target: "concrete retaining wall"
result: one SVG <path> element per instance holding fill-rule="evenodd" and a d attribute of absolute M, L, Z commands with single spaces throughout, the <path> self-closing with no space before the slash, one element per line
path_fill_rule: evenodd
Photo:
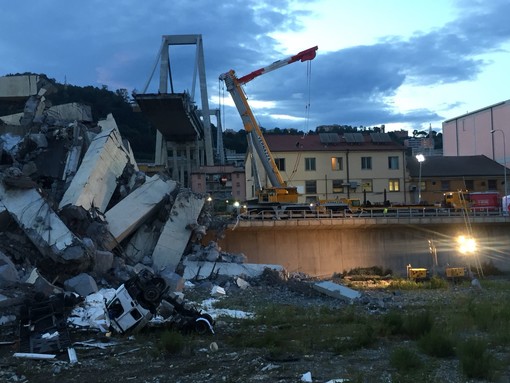
<path fill-rule="evenodd" d="M 433 241 L 436 249 L 439 267 L 476 265 L 476 260 L 459 253 L 455 237 L 465 234 L 465 226 L 461 224 L 417 225 L 378 225 L 370 227 L 343 227 L 323 225 L 296 226 L 290 225 L 277 228 L 269 228 L 260 226 L 250 227 L 238 227 L 225 231 L 225 237 L 218 242 L 223 251 L 236 253 L 243 252 L 251 263 L 281 264 L 288 272 L 303 272 L 313 276 L 330 276 L 334 273 L 348 271 L 357 267 L 379 266 L 385 269 L 391 269 L 394 274 L 406 276 L 406 265 L 410 264 L 414 267 L 432 268 L 433 259 L 429 246 L 429 240 Z M 492 261 L 501 271 L 510 271 L 510 223 L 504 223 L 472 225 L 479 247 L 478 258 L 481 263 Z M 212 240 L 210 236 L 203 241 Z"/>

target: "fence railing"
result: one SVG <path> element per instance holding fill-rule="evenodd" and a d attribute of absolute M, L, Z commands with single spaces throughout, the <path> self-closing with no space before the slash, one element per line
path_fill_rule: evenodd
<path fill-rule="evenodd" d="M 394 219 L 409 218 L 432 217 L 462 217 L 464 213 L 460 209 L 437 208 L 425 207 L 427 208 L 389 207 L 387 208 L 375 208 L 361 209 L 355 212 L 351 212 L 348 210 L 335 211 L 331 210 L 316 211 L 311 209 L 295 210 L 286 210 L 282 211 L 276 210 L 248 211 L 239 215 L 239 219 L 254 220 L 308 219 L 338 219 L 361 218 L 383 218 Z M 468 216 L 475 217 L 484 217 L 491 216 L 495 217 L 502 216 L 508 216 L 508 213 L 504 214 L 502 209 L 486 208 L 478 208 L 467 211 Z"/>

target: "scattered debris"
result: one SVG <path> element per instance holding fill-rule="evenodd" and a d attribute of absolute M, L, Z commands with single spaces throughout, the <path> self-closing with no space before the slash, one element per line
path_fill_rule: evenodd
<path fill-rule="evenodd" d="M 323 281 L 314 284 L 313 286 L 316 290 L 333 297 L 350 301 L 350 302 L 361 297 L 361 293 L 355 290 L 349 288 L 330 281 Z"/>
<path fill-rule="evenodd" d="M 56 358 L 56 354 L 52 354 L 32 353 L 14 353 L 13 357 L 20 358 L 36 359 L 41 360 L 54 359 Z"/>
<path fill-rule="evenodd" d="M 167 324 L 201 333 L 213 332 L 214 321 L 210 315 L 188 307 L 170 295 L 183 290 L 184 282 L 182 261 L 194 251 L 201 252 L 200 240 L 205 236 L 211 217 L 203 209 L 205 197 L 182 187 L 164 171 L 149 177 L 139 170 L 129 143 L 123 139 L 112 114 L 108 114 L 105 119 L 93 121 L 91 107 L 77 103 L 51 105 L 44 97 L 55 91 L 55 87 L 42 75 L 0 76 L 0 98 L 25 102 L 23 112 L 0 117 L 0 289 L 22 287 L 14 300 L 28 304 L 14 305 L 10 297 L 0 297 L 0 307 L 9 308 L 0 313 L 0 323 L 7 325 L 19 321 L 19 351 L 32 354 L 67 353 L 72 364 L 78 360 L 71 346 L 68 328 L 87 328 L 105 333 L 111 330 L 120 334 L 139 330 L 159 316 L 159 309 L 164 301 L 168 311 Z M 244 255 L 223 254 L 221 262 L 246 261 Z M 73 307 L 63 302 L 73 301 Z"/>

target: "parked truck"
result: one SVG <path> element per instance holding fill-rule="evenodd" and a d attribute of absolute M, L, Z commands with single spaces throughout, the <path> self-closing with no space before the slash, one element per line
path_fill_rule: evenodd
<path fill-rule="evenodd" d="M 498 192 L 493 192 L 489 191 L 487 192 L 472 192 L 468 194 L 468 198 L 469 198 L 471 210 L 499 210 L 501 206 L 501 197 Z"/>

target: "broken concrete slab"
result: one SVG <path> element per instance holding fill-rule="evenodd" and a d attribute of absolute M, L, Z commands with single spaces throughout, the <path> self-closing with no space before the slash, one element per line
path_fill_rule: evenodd
<path fill-rule="evenodd" d="M 4 253 L 0 251 L 0 288 L 14 284 L 20 281 L 19 275 L 17 270 L 14 264 Z"/>
<path fill-rule="evenodd" d="M 192 233 L 188 228 L 192 224 L 196 223 L 205 202 L 205 198 L 201 195 L 186 190 L 180 192 L 177 196 L 171 210 L 170 215 L 165 225 L 157 243 L 152 256 L 153 260 L 153 268 L 158 272 L 167 268 L 174 272 L 179 263 L 186 247 L 191 237 Z"/>
<path fill-rule="evenodd" d="M 143 224 L 131 237 L 127 243 L 123 245 L 125 257 L 133 263 L 144 262 L 145 257 L 151 257 L 152 253 L 160 234 L 159 230 L 151 225 Z M 125 225 L 127 221 L 123 222 L 119 220 Z M 111 244 L 115 245 L 118 240 L 114 243 Z M 150 261 L 152 265 L 152 259 Z"/>
<path fill-rule="evenodd" d="M 44 97 L 30 96 L 25 105 L 24 109 L 23 116 L 20 121 L 20 125 L 24 127 L 28 127 L 31 123 L 37 121 L 42 123 L 42 118 L 46 105 Z"/>
<path fill-rule="evenodd" d="M 57 120 L 68 122 L 78 121 L 89 122 L 93 122 L 91 107 L 87 105 L 73 102 L 73 103 L 62 104 L 58 105 L 52 106 L 46 110 L 46 118 L 51 122 Z"/>
<path fill-rule="evenodd" d="M 184 260 L 183 264 L 185 268 L 183 276 L 185 280 L 189 280 L 196 279 L 200 280 L 209 278 L 213 275 L 220 275 L 234 277 L 242 276 L 249 277 L 258 277 L 262 275 L 265 269 L 271 269 L 277 271 L 283 271 L 284 269 L 281 265 L 259 264 L 242 264 L 222 262 L 205 262 Z"/>
<path fill-rule="evenodd" d="M 62 294 L 64 290 L 52 284 L 42 276 L 39 273 L 37 269 L 33 269 L 30 273 L 27 278 L 24 282 L 30 284 L 34 285 L 34 290 L 42 294 L 47 297 L 49 297 L 53 295 Z"/>
<path fill-rule="evenodd" d="M 39 75 L 23 75 L 19 76 L 6 76 L 0 77 L 0 98 L 9 99 L 15 99 L 26 98 L 37 94 L 39 90 L 38 83 L 39 79 Z"/>
<path fill-rule="evenodd" d="M 38 249 L 42 255 L 47 256 L 56 261 L 65 263 L 69 261 L 76 261 L 83 264 L 83 266 L 88 266 L 89 258 L 79 238 L 70 231 L 55 212 L 51 208 L 49 204 L 36 189 L 6 189 L 2 181 L 0 183 L 0 202 L 6 209 L 31 241 Z"/>
<path fill-rule="evenodd" d="M 108 251 L 104 251 L 96 250 L 94 257 L 94 265 L 93 270 L 96 275 L 100 276 L 104 275 L 112 268 L 114 255 Z"/>
<path fill-rule="evenodd" d="M 322 281 L 312 285 L 314 289 L 327 295 L 332 297 L 337 298 L 344 300 L 352 301 L 361 297 L 361 293 L 345 286 L 340 285 L 330 281 Z"/>
<path fill-rule="evenodd" d="M 85 297 L 91 294 L 98 292 L 98 287 L 94 279 L 89 275 L 85 273 L 81 273 L 81 274 L 69 279 L 64 282 L 64 286 L 67 291 L 74 292 L 78 294 L 83 297 Z"/>
<path fill-rule="evenodd" d="M 10 115 L 0 116 L 0 120 L 5 124 L 15 126 L 20 126 L 21 124 L 21 120 L 25 114 L 22 112 L 19 113 L 12 114 Z"/>
<path fill-rule="evenodd" d="M 104 244 L 105 248 L 111 250 L 143 224 L 146 219 L 158 209 L 164 201 L 177 187 L 177 183 L 172 180 L 164 179 L 159 175 L 154 175 L 146 180 L 146 182 L 135 190 L 106 212 L 105 217 L 112 237 L 112 241 Z"/>
<path fill-rule="evenodd" d="M 122 174 L 129 160 L 129 154 L 123 146 L 120 134 L 112 115 L 110 113 L 105 121 L 98 122 L 103 129 L 92 141 L 84 156 L 83 160 L 72 181 L 61 200 L 59 204 L 59 210 L 69 206 L 81 206 L 87 211 L 94 207 L 104 213 L 109 202 L 117 186 L 117 180 Z"/>
<path fill-rule="evenodd" d="M 80 163 L 82 151 L 89 146 L 90 143 L 87 137 L 87 134 L 82 133 L 82 125 L 75 121 L 72 125 L 73 133 L 73 140 L 72 145 L 69 149 L 66 158 L 66 162 L 63 171 L 62 179 L 69 184 L 76 173 Z"/>
<path fill-rule="evenodd" d="M 250 283 L 239 277 L 238 276 L 235 280 L 236 285 L 241 289 L 244 290 L 251 286 Z"/>
<path fill-rule="evenodd" d="M 210 293 L 211 295 L 212 296 L 217 298 L 222 297 L 226 295 L 226 292 L 224 288 L 220 286 L 214 285 L 212 288 Z"/>

